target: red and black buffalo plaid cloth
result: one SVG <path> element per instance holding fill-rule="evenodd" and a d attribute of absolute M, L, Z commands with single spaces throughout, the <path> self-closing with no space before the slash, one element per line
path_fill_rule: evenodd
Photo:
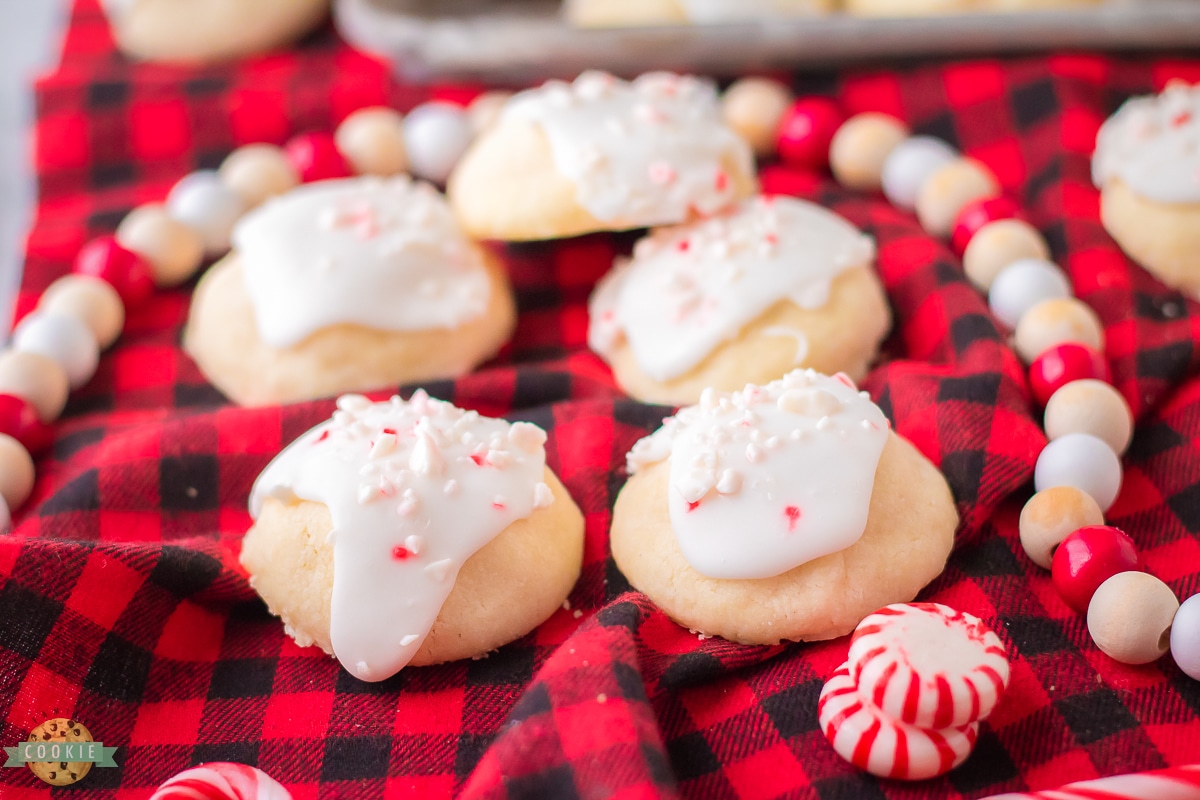
<path fill-rule="evenodd" d="M 689 635 L 628 586 L 608 555 L 606 532 L 627 449 L 671 411 L 624 398 L 605 366 L 585 349 L 586 300 L 595 281 L 634 237 L 605 235 L 505 249 L 520 303 L 520 328 L 502 356 L 466 379 L 426 385 L 431 394 L 489 414 L 534 421 L 549 431 L 548 458 L 587 517 L 586 563 L 570 603 L 531 635 L 479 660 L 408 670 L 381 684 L 359 683 L 317 650 L 296 648 L 250 589 L 236 561 L 251 481 L 279 449 L 332 411 L 331 400 L 254 411 L 235 408 L 207 383 L 178 346 L 190 288 L 162 293 L 135 315 L 89 385 L 73 396 L 12 535 L 0 539 L 0 744 L 12 746 L 47 717 L 76 717 L 117 754 L 118 769 L 95 769 L 73 789 L 50 790 L 25 769 L 0 769 L 0 798 L 144 798 L 165 778 L 200 761 L 227 760 L 257 765 L 284 783 L 297 799 L 389 797 L 628 798 L 674 797 L 959 798 L 1200 761 L 1200 687 L 1166 659 L 1137 668 L 1105 658 L 1018 543 L 1016 524 L 1043 438 L 1020 363 L 950 251 L 881 199 L 842 192 L 827 178 L 772 171 L 763 182 L 826 203 L 874 235 L 896 322 L 884 359 L 865 384 L 896 426 L 945 471 L 964 522 L 947 570 L 921 596 L 979 615 L 998 631 L 1013 656 L 1012 685 L 967 763 L 944 778 L 911 785 L 872 779 L 836 757 L 817 728 L 816 701 L 823 682 L 846 656 L 847 641 L 755 648 Z M 796 77 L 797 91 L 833 94 L 851 111 L 885 110 L 987 162 L 1046 236 L 1083 297 L 1103 318 L 1115 381 L 1140 418 L 1121 495 L 1109 518 L 1136 539 L 1148 568 L 1184 598 L 1200 588 L 1200 307 L 1158 284 L 1123 256 L 1100 226 L 1088 163 L 1097 127 L 1128 95 L 1159 89 L 1172 76 L 1200 80 L 1200 59 L 1062 55 Z M 114 54 L 94 0 L 80 0 L 59 71 L 39 84 L 37 159 L 42 195 L 17 312 L 23 315 L 90 236 L 110 232 L 132 205 L 162 198 L 173 181 L 192 169 L 215 166 L 235 146 L 333 126 L 354 108 L 386 102 L 404 110 L 432 95 L 467 98 L 472 87 L 413 88 L 394 84 L 383 66 L 352 52 L 326 31 L 294 51 L 234 66 L 189 71 L 127 64 Z"/>

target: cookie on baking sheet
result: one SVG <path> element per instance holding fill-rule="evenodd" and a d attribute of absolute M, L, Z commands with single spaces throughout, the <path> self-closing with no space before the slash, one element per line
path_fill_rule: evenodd
<path fill-rule="evenodd" d="M 515 325 L 515 305 L 505 271 L 499 261 L 461 234 L 441 197 L 430 186 L 403 178 L 363 178 L 307 184 L 250 212 L 234 229 L 234 251 L 208 271 L 195 290 L 183 345 L 212 383 L 238 404 L 249 406 L 276 404 L 465 374 L 495 353 L 507 341 Z"/>
<path fill-rule="evenodd" d="M 681 222 L 693 216 L 713 213 L 753 193 L 756 184 L 753 155 L 746 143 L 723 123 L 714 87 L 698 78 L 651 72 L 629 83 L 602 72 L 585 72 L 572 83 L 554 81 L 514 96 L 505 106 L 498 121 L 475 141 L 449 178 L 448 198 L 465 231 L 474 238 L 506 240 L 557 239 L 596 231 L 628 229 Z"/>
<path fill-rule="evenodd" d="M 177 0 L 102 0 L 114 38 L 122 52 L 133 58 L 155 61 L 186 63 L 204 63 L 238 58 L 266 51 L 290 43 L 313 29 L 327 17 L 330 0 L 205 0 L 201 2 L 181 2 Z"/>
<path fill-rule="evenodd" d="M 755 197 L 713 217 L 657 231 L 638 242 L 632 259 L 622 262 L 600 282 L 590 301 L 589 346 L 610 364 L 618 383 L 627 393 L 643 401 L 677 405 L 697 402 L 705 388 L 736 392 L 749 383 L 767 383 L 800 366 L 831 374 L 843 371 L 856 381 L 864 377 L 890 327 L 890 312 L 885 292 L 873 269 L 874 243 L 844 219 L 818 205 L 789 197 Z"/>
<path fill-rule="evenodd" d="M 679 24 L 715 24 L 810 15 L 831 12 L 835 7 L 835 0 L 565 0 L 564 10 L 567 20 L 576 27 L 626 27 Z"/>
<path fill-rule="evenodd" d="M 958 518 L 948 485 L 939 471 L 907 441 L 893 433 L 879 408 L 857 392 L 848 378 L 797 370 L 780 380 L 731 394 L 706 392 L 699 405 L 687 407 L 634 447 L 627 458 L 631 476 L 616 500 L 611 531 L 612 556 L 628 580 L 680 624 L 694 630 L 747 644 L 829 639 L 849 633 L 861 619 L 881 606 L 910 600 L 942 571 L 951 549 Z"/>
<path fill-rule="evenodd" d="M 250 500 L 254 524 L 245 537 L 241 557 L 252 584 L 300 646 L 316 645 L 334 655 L 357 679 L 383 681 L 408 664 L 418 666 L 478 656 L 525 635 L 552 614 L 567 597 L 582 568 L 583 516 L 545 463 L 545 433 L 533 424 L 482 417 L 417 392 L 411 399 L 372 403 L 360 395 L 341 396 L 332 419 L 313 428 L 285 449 L 257 479 Z"/>
<path fill-rule="evenodd" d="M 1167 284 L 1193 296 L 1200 296 L 1200 87 L 1177 82 L 1168 86 L 1161 94 L 1130 99 L 1100 127 L 1092 163 L 1093 181 L 1101 191 L 1101 219 L 1107 231 L 1130 257 Z"/>

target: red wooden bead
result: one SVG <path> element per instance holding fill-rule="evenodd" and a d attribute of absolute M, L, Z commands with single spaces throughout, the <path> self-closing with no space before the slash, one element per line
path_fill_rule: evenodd
<path fill-rule="evenodd" d="M 829 148 L 834 135 L 845 120 L 844 114 L 833 100 L 822 97 L 808 97 L 797 100 L 785 113 L 780 123 L 777 136 L 777 148 L 781 160 L 792 166 L 815 170 L 825 169 L 829 162 Z"/>
<path fill-rule="evenodd" d="M 979 229 L 991 222 L 1004 219 L 1023 218 L 1021 207 L 1011 198 L 1004 196 L 974 200 L 962 208 L 955 220 L 951 237 L 951 244 L 954 251 L 960 258 L 963 254 L 970 240 Z"/>
<path fill-rule="evenodd" d="M 322 180 L 350 177 L 352 173 L 350 166 L 337 148 L 333 134 L 321 132 L 311 132 L 298 135 L 289 140 L 285 146 L 285 155 L 304 183 Z"/>
<path fill-rule="evenodd" d="M 79 251 L 73 266 L 73 273 L 100 278 L 113 286 L 127 309 L 135 309 L 145 304 L 154 293 L 155 286 L 152 267 L 143 257 L 117 243 L 115 236 L 105 235 L 90 241 Z"/>
<path fill-rule="evenodd" d="M 1035 359 L 1029 368 L 1029 381 L 1031 390 L 1038 403 L 1044 406 L 1058 389 L 1070 382 L 1085 379 L 1097 379 L 1111 384 L 1111 374 L 1107 363 L 1100 353 L 1085 345 L 1077 343 L 1065 343 L 1048 349 Z"/>
<path fill-rule="evenodd" d="M 818 175 L 810 171 L 798 170 L 781 164 L 772 164 L 762 168 L 759 173 L 760 192 L 767 196 L 779 195 L 799 197 L 804 197 L 815 193 L 819 187 L 821 181 Z"/>
<path fill-rule="evenodd" d="M 41 421 L 35 406 L 23 398 L 9 394 L 0 394 L 0 432 L 15 438 L 31 453 L 36 453 L 46 448 L 53 441 L 53 427 Z"/>
<path fill-rule="evenodd" d="M 1081 528 L 1065 538 L 1055 551 L 1052 560 L 1052 579 L 1056 590 L 1069 607 L 1080 613 L 1085 613 L 1092 597 L 1100 585 L 1109 578 L 1121 572 L 1134 571 L 1140 569 L 1140 557 L 1132 539 L 1120 530 L 1110 526 L 1098 525 Z"/>

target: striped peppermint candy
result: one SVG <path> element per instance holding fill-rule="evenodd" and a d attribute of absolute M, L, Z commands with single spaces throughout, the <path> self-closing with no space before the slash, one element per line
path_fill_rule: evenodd
<path fill-rule="evenodd" d="M 842 664 L 824 686 L 818 703 L 818 718 L 821 729 L 837 753 L 851 763 L 877 777 L 910 780 L 919 780 L 935 777 L 949 771 L 967 758 L 978 736 L 978 722 L 963 727 L 932 731 L 922 729 L 896 721 L 862 698 L 850 674 L 848 664 Z"/>
<path fill-rule="evenodd" d="M 863 697 L 894 719 L 922 728 L 937 729 L 957 727 L 988 717 L 1006 687 L 1011 672 L 1005 648 L 996 634 L 976 617 L 940 604 L 930 603 L 892 604 L 866 617 L 854 631 L 848 657 L 851 674 Z"/>
<path fill-rule="evenodd" d="M 1068 784 L 1059 789 L 1024 793 L 1009 793 L 989 797 L 984 800 L 1200 800 L 1200 765 L 1188 765 L 1174 768 L 1122 775 Z"/>
<path fill-rule="evenodd" d="M 214 762 L 183 771 L 162 784 L 149 800 L 292 800 L 291 794 L 281 785 L 261 770 L 241 764 L 225 762 Z"/>

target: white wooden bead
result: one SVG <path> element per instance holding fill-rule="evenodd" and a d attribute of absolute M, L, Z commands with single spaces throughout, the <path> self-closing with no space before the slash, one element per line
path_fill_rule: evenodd
<path fill-rule="evenodd" d="M 1004 219 L 991 222 L 980 228 L 970 240 L 963 255 L 963 265 L 966 275 L 976 287 L 983 291 L 989 290 L 996 276 L 1006 267 L 1017 260 L 1029 258 L 1044 260 L 1049 259 L 1049 248 L 1039 231 L 1024 220 Z"/>
<path fill-rule="evenodd" d="M 919 190 L 929 176 L 946 164 L 958 158 L 958 153 L 947 143 L 930 136 L 915 136 L 904 140 L 894 147 L 884 162 L 881 174 L 881 187 L 888 200 L 898 208 L 909 210 L 914 208 Z"/>
<path fill-rule="evenodd" d="M 101 349 L 105 349 L 113 344 L 120 335 L 124 325 L 125 315 L 123 303 L 117 291 L 107 282 L 102 279 L 86 275 L 69 274 L 56 280 L 48 287 L 39 300 L 38 308 L 48 313 L 73 316 L 84 322 L 91 331 Z"/>
<path fill-rule="evenodd" d="M 20 508 L 32 493 L 35 479 L 35 470 L 33 460 L 23 445 L 14 438 L 5 434 L 0 434 L 0 494 L 9 510 Z"/>
<path fill-rule="evenodd" d="M 1073 486 L 1091 495 L 1102 511 L 1108 511 L 1118 495 L 1122 479 L 1122 470 L 1119 458 L 1112 448 L 1102 440 L 1089 434 L 1071 433 L 1051 441 L 1039 455 L 1035 467 L 1035 487 L 1038 492 L 1057 486 Z"/>
<path fill-rule="evenodd" d="M 412 174 L 435 183 L 443 184 L 471 142 L 471 127 L 464 110 L 457 106 L 441 102 L 430 102 L 414 108 L 405 119 L 404 130 L 404 141 Z"/>
<path fill-rule="evenodd" d="M 1082 527 L 1105 524 L 1103 514 L 1096 501 L 1088 494 L 1072 486 L 1054 486 L 1038 492 L 1023 506 L 1019 521 L 1019 537 L 1024 550 L 1033 562 L 1047 570 L 1051 568 L 1054 550 L 1070 534 Z"/>
<path fill-rule="evenodd" d="M 1015 332 L 1015 347 L 1021 358 L 1028 364 L 1048 349 L 1063 343 L 1076 343 L 1083 344 L 1098 352 L 1104 352 L 1104 332 L 1102 323 L 1090 306 L 1073 297 L 1047 299 L 1030 308 L 1019 318 Z"/>
<path fill-rule="evenodd" d="M 13 335 L 13 350 L 39 353 L 56 361 L 65 371 L 72 389 L 78 389 L 87 383 L 94 374 L 99 362 L 99 345 L 89 327 L 76 317 L 37 310 L 26 316 L 16 328 Z"/>
<path fill-rule="evenodd" d="M 392 109 L 383 107 L 359 109 L 347 117 L 338 127 L 335 133 L 336 146 L 355 172 L 361 175 L 391 176 L 404 172 L 408 167 L 404 138 L 404 124 L 402 115 Z"/>
<path fill-rule="evenodd" d="M 888 115 L 874 112 L 858 114 L 846 121 L 834 135 L 830 150 L 830 165 L 835 178 L 846 187 L 862 191 L 880 190 L 884 165 L 891 152 L 910 134 L 906 124 Z"/>
<path fill-rule="evenodd" d="M 1123 454 L 1131 442 L 1133 431 L 1133 419 L 1131 410 L 1125 399 L 1115 388 L 1101 380 L 1086 379 L 1073 381 L 1061 387 L 1050 398 L 1045 408 L 1044 425 L 1047 436 L 1052 440 L 1074 433 L 1090 434 L 1104 441 L 1118 454 Z"/>
<path fill-rule="evenodd" d="M 969 203 L 978 200 L 994 197 L 1000 194 L 1000 186 L 993 173 L 976 159 L 960 158 L 943 165 L 929 175 L 919 188 L 915 203 L 915 210 L 922 227 L 933 236 L 946 237 L 950 235 L 959 212 Z"/>
<path fill-rule="evenodd" d="M 141 206 L 133 210 L 119 225 L 115 235 L 118 243 L 143 257 L 151 267 L 155 284 L 161 287 L 173 286 L 185 281 L 193 275 L 202 263 L 204 254 L 204 243 L 199 234 L 188 225 L 171 217 L 163 205 L 155 203 Z"/>
<path fill-rule="evenodd" d="M 218 174 L 225 184 L 240 196 L 247 209 L 255 207 L 271 197 L 283 194 L 299 185 L 300 179 L 283 149 L 275 145 L 261 143 L 243 146 L 233 151 L 222 163 Z"/>
<path fill-rule="evenodd" d="M 777 81 L 760 77 L 750 77 L 735 81 L 722 96 L 722 115 L 726 124 L 748 142 L 758 156 L 769 156 L 775 151 L 779 126 L 784 114 L 794 102 L 794 96 L 788 87 Z"/>
<path fill-rule="evenodd" d="M 188 225 L 199 234 L 204 244 L 205 252 L 212 257 L 229 251 L 232 228 L 246 208 L 244 201 L 235 190 L 224 184 L 215 171 L 199 171 L 187 175 L 174 186 L 168 195 L 166 205 L 169 214 L 175 219 Z"/>
<path fill-rule="evenodd" d="M 1150 663 L 1162 656 L 1170 648 L 1170 628 L 1180 604 L 1170 587 L 1154 576 L 1141 572 L 1130 571 L 1116 574 L 1100 585 L 1093 596 L 1088 608 L 1087 619 L 1088 630 L 1093 640 L 1102 652 L 1120 662 L 1133 665 Z"/>
<path fill-rule="evenodd" d="M 467 107 L 467 112 L 471 129 L 473 135 L 477 136 L 492 127 L 499 119 L 504 107 L 512 96 L 510 92 L 492 90 L 484 93 L 475 98 Z"/>
<path fill-rule="evenodd" d="M 1173 659 L 1182 671 L 1193 679 L 1200 680 L 1200 594 L 1196 594 L 1184 601 L 1174 616 L 1170 636 L 1170 648 Z"/>
<path fill-rule="evenodd" d="M 1051 262 L 1039 259 L 1028 258 L 1014 262 L 1003 269 L 995 278 L 988 295 L 988 303 L 993 314 L 1008 327 L 1015 328 L 1020 319 L 1030 308 L 1045 300 L 1072 296 L 1068 278 L 1058 266 Z"/>
<path fill-rule="evenodd" d="M 0 393 L 18 396 L 33 404 L 42 422 L 51 422 L 59 417 L 68 399 L 70 386 L 66 373 L 56 361 L 38 353 L 7 350 L 0 354 Z"/>

